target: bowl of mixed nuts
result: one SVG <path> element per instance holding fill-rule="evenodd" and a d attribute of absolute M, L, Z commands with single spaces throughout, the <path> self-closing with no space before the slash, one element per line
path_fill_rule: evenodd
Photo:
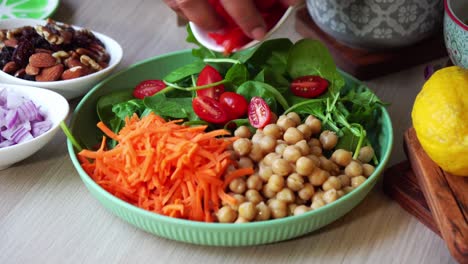
<path fill-rule="evenodd" d="M 51 20 L 19 19 L 7 19 L 0 22 L 0 82 L 38 87 L 49 89 L 59 93 L 69 100 L 83 95 L 97 83 L 110 74 L 121 61 L 123 54 L 121 46 L 113 39 L 100 33 L 86 29 Z"/>

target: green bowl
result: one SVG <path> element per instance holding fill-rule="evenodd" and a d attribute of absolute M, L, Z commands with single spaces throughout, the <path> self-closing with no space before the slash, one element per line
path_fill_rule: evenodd
<path fill-rule="evenodd" d="M 292 216 L 280 219 L 239 224 L 206 223 L 172 218 L 144 210 L 121 200 L 106 191 L 93 181 L 81 167 L 74 148 L 68 140 L 68 150 L 72 161 L 82 180 L 92 195 L 98 199 L 106 208 L 119 217 L 131 224 L 146 231 L 165 238 L 196 244 L 218 246 L 239 246 L 265 244 L 289 239 L 303 235 L 320 228 L 340 218 L 361 202 L 374 186 L 388 161 L 393 142 L 392 124 L 387 112 L 383 107 L 379 121 L 380 126 L 378 131 L 370 131 L 376 134 L 374 145 L 380 161 L 374 173 L 360 186 L 345 196 L 330 204 L 299 216 Z M 100 142 L 102 134 L 96 127 L 98 120 L 96 112 L 96 104 L 100 96 L 119 90 L 133 87 L 141 81 L 147 79 L 161 78 L 174 69 L 195 60 L 189 51 L 182 51 L 148 59 L 138 63 L 106 79 L 96 86 L 84 97 L 75 110 L 71 123 L 71 130 L 77 139 L 86 146 L 93 146 Z M 345 73 L 343 73 L 347 85 L 354 88 L 359 81 Z"/>

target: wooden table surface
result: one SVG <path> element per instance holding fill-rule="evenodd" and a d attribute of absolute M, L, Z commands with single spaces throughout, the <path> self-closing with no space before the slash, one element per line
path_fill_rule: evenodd
<path fill-rule="evenodd" d="M 232 248 L 221 248 L 192 245 L 163 239 L 135 228 L 108 212 L 88 192 L 74 168 L 67 153 L 65 136 L 60 131 L 54 140 L 36 154 L 6 170 L 0 171 L 0 263 L 237 263 L 412 263 L 455 263 L 443 240 L 419 222 L 383 193 L 381 183 L 377 185 L 367 198 L 347 215 L 326 227 L 297 239 L 263 246 Z M 116 39 L 124 48 L 124 57 L 119 69 L 124 68 L 140 60 L 170 52 L 193 47 L 185 42 L 185 28 L 177 26 L 175 14 L 159 0 L 79 0 L 62 0 L 53 18 L 104 33 Z M 388 108 L 394 124 L 395 141 L 389 166 L 406 159 L 402 147 L 403 133 L 411 124 L 410 113 L 414 99 L 423 83 L 423 65 L 366 82 L 383 101 L 392 103 Z M 295 41 L 302 37 L 294 31 L 294 15 L 273 37 L 288 37 Z M 70 103 L 76 105 L 77 99 Z"/>

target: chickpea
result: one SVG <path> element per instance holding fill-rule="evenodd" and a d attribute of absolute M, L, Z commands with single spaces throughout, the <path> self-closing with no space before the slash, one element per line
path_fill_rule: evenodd
<path fill-rule="evenodd" d="M 329 172 L 326 171 L 319 168 L 315 168 L 312 173 L 312 174 L 308 176 L 309 182 L 314 186 L 321 186 L 330 176 Z"/>
<path fill-rule="evenodd" d="M 233 146 L 233 148 L 236 154 L 240 156 L 248 155 L 250 152 L 252 148 L 252 143 L 249 139 L 245 138 L 241 138 L 234 141 Z"/>
<path fill-rule="evenodd" d="M 365 146 L 361 148 L 358 155 L 358 160 L 364 163 L 368 163 L 371 161 L 375 154 L 374 149 L 370 146 Z"/>
<path fill-rule="evenodd" d="M 314 186 L 313 185 L 309 183 L 305 183 L 303 188 L 302 189 L 298 191 L 298 196 L 302 199 L 307 201 L 311 199 L 313 196 L 315 192 Z"/>
<path fill-rule="evenodd" d="M 294 192 L 290 189 L 288 188 L 284 188 L 276 194 L 276 199 L 284 201 L 287 203 L 293 203 L 295 200 L 295 196 Z"/>
<path fill-rule="evenodd" d="M 312 202 L 313 202 L 317 200 L 323 200 L 324 191 L 320 190 L 316 191 L 318 192 L 315 192 L 314 196 L 312 198 Z"/>
<path fill-rule="evenodd" d="M 235 221 L 237 217 L 237 213 L 234 209 L 229 206 L 222 206 L 218 211 L 216 215 L 219 223 L 231 223 Z"/>
<path fill-rule="evenodd" d="M 302 175 L 306 176 L 312 174 L 315 168 L 315 165 L 313 161 L 307 157 L 300 157 L 296 162 L 296 172 Z"/>
<path fill-rule="evenodd" d="M 324 130 L 320 135 L 319 139 L 321 143 L 323 149 L 328 150 L 330 150 L 334 148 L 338 142 L 338 137 L 335 132 L 327 130 Z"/>
<path fill-rule="evenodd" d="M 321 156 L 323 152 L 321 147 L 316 146 L 312 146 L 310 149 L 310 153 L 316 156 Z"/>
<path fill-rule="evenodd" d="M 240 126 L 234 131 L 234 135 L 235 137 L 244 138 L 250 138 L 252 136 L 252 132 L 250 130 L 247 126 Z"/>
<path fill-rule="evenodd" d="M 323 156 L 321 156 L 319 157 L 320 163 L 320 167 L 324 170 L 328 171 L 331 175 L 338 175 L 340 171 L 339 167 L 337 164 Z"/>
<path fill-rule="evenodd" d="M 289 127 L 284 133 L 283 138 L 286 142 L 288 144 L 295 144 L 301 140 L 305 139 L 304 138 L 303 134 L 295 127 Z"/>
<path fill-rule="evenodd" d="M 337 193 L 338 199 L 344 196 L 345 194 L 346 193 L 342 190 L 338 190 Z"/>
<path fill-rule="evenodd" d="M 284 115 L 280 115 L 282 116 L 279 116 L 277 121 L 276 124 L 284 131 L 286 131 L 288 128 L 293 127 L 296 125 L 294 121 L 288 117 Z"/>
<path fill-rule="evenodd" d="M 352 153 L 349 151 L 342 149 L 338 149 L 334 151 L 331 157 L 331 160 L 340 166 L 344 167 L 348 165 L 352 160 Z"/>
<path fill-rule="evenodd" d="M 267 182 L 272 175 L 273 175 L 273 171 L 271 167 L 267 166 L 260 166 L 259 169 L 258 174 L 261 178 L 264 181 L 262 182 Z"/>
<path fill-rule="evenodd" d="M 347 194 L 354 190 L 355 188 L 351 186 L 347 186 L 342 189 L 343 190 L 345 194 Z"/>
<path fill-rule="evenodd" d="M 300 117 L 297 113 L 293 112 L 290 112 L 286 114 L 287 117 L 291 119 L 295 122 L 296 126 L 300 125 L 302 122 Z"/>
<path fill-rule="evenodd" d="M 282 134 L 282 129 L 276 124 L 267 124 L 263 129 L 263 131 L 264 135 L 273 137 L 273 138 L 277 139 L 281 138 Z"/>
<path fill-rule="evenodd" d="M 293 173 L 289 175 L 286 180 L 286 184 L 288 188 L 294 191 L 298 191 L 304 187 L 304 178 L 300 175 L 296 173 Z"/>
<path fill-rule="evenodd" d="M 268 153 L 273 152 L 276 146 L 276 139 L 271 136 L 265 135 L 260 140 L 259 144 L 263 152 L 264 153 Z"/>
<path fill-rule="evenodd" d="M 273 173 L 278 175 L 280 176 L 284 176 L 288 175 L 291 171 L 292 169 L 288 161 L 280 158 L 273 161 L 272 166 Z"/>
<path fill-rule="evenodd" d="M 255 206 L 252 202 L 245 202 L 241 204 L 240 203 L 238 212 L 239 216 L 244 218 L 248 221 L 250 221 L 254 219 L 257 213 L 257 210 Z"/>
<path fill-rule="evenodd" d="M 283 177 L 276 174 L 273 174 L 270 178 L 267 183 L 268 188 L 275 192 L 278 192 L 282 190 L 285 184 L 285 181 Z"/>
<path fill-rule="evenodd" d="M 320 133 L 322 129 L 322 125 L 320 120 L 315 117 L 311 115 L 310 115 L 306 118 L 305 123 L 305 124 L 309 126 L 313 135 L 316 134 Z"/>
<path fill-rule="evenodd" d="M 262 187 L 262 192 L 263 196 L 267 198 L 271 198 L 275 197 L 277 192 L 273 191 L 267 184 Z"/>
<path fill-rule="evenodd" d="M 314 210 L 315 210 L 321 207 L 325 206 L 325 202 L 321 199 L 320 199 L 313 201 L 311 205 L 311 209 Z"/>
<path fill-rule="evenodd" d="M 254 144 L 256 143 L 252 144 L 252 147 L 250 151 L 249 156 L 253 161 L 258 162 L 262 160 L 264 156 L 263 153 L 263 152 L 259 144 Z"/>
<path fill-rule="evenodd" d="M 373 165 L 367 164 L 363 164 L 362 166 L 363 172 L 363 176 L 367 177 L 371 176 L 374 171 L 375 171 L 375 167 Z"/>
<path fill-rule="evenodd" d="M 307 201 L 297 196 L 296 197 L 295 204 L 300 205 L 304 205 L 308 202 Z"/>
<path fill-rule="evenodd" d="M 363 176 L 359 176 L 351 178 L 351 186 L 355 188 L 359 186 L 363 183 L 365 182 L 366 178 Z"/>
<path fill-rule="evenodd" d="M 233 180 L 229 183 L 229 189 L 233 192 L 239 194 L 243 194 L 246 190 L 247 189 L 246 182 L 243 178 L 237 178 Z"/>
<path fill-rule="evenodd" d="M 252 189 L 250 189 L 246 191 L 245 195 L 246 199 L 254 204 L 258 204 L 259 202 L 263 201 L 263 197 L 261 195 L 258 190 Z"/>
<path fill-rule="evenodd" d="M 231 193 L 230 195 L 235 199 L 237 200 L 237 201 L 236 205 L 231 205 L 231 208 L 235 210 L 236 212 L 238 209 L 239 205 L 246 201 L 246 199 L 244 195 L 240 194 Z"/>
<path fill-rule="evenodd" d="M 321 144 L 319 140 L 320 139 L 314 138 L 312 138 L 307 142 L 310 147 L 313 148 L 311 147 L 316 146 L 322 148 Z"/>
<path fill-rule="evenodd" d="M 288 203 L 288 213 L 289 215 L 293 215 L 295 209 L 298 205 L 294 203 L 290 203 L 289 205 Z"/>
<path fill-rule="evenodd" d="M 294 208 L 293 215 L 298 216 L 296 215 L 301 215 L 311 210 L 310 209 L 310 208 L 304 205 L 298 205 L 295 209 Z"/>
<path fill-rule="evenodd" d="M 333 189 L 335 190 L 339 190 L 342 188 L 341 181 L 337 178 L 339 177 L 333 176 L 331 176 L 323 183 L 322 188 L 325 192 L 326 191 Z"/>
<path fill-rule="evenodd" d="M 255 134 L 253 135 L 251 139 L 252 143 L 259 144 L 260 140 L 264 135 L 262 131 L 261 130 L 257 130 Z"/>
<path fill-rule="evenodd" d="M 339 175 L 338 178 L 341 182 L 341 186 L 343 187 L 350 186 L 351 182 L 351 180 L 349 179 L 351 179 L 348 175 L 342 174 L 343 175 Z"/>
<path fill-rule="evenodd" d="M 312 135 L 312 129 L 307 125 L 305 124 L 301 124 L 297 126 L 297 129 L 302 133 L 305 140 L 309 140 Z"/>
<path fill-rule="evenodd" d="M 248 176 L 246 183 L 248 189 L 253 190 L 261 190 L 261 189 L 263 186 L 263 181 L 261 177 L 257 174 L 253 174 L 253 175 Z"/>
<path fill-rule="evenodd" d="M 354 177 L 359 176 L 363 174 L 363 170 L 361 164 L 357 161 L 353 160 L 346 166 L 344 171 L 347 176 Z"/>
<path fill-rule="evenodd" d="M 277 144 L 275 148 L 275 152 L 281 155 L 283 155 L 284 151 L 288 145 L 285 143 L 278 143 L 278 142 L 277 140 Z"/>
<path fill-rule="evenodd" d="M 238 163 L 239 168 L 253 168 L 254 166 L 253 162 L 250 158 L 246 157 L 240 157 Z"/>
<path fill-rule="evenodd" d="M 313 161 L 315 166 L 315 167 L 319 167 L 320 165 L 320 159 L 319 157 L 312 154 L 306 156 Z"/>
<path fill-rule="evenodd" d="M 255 220 L 258 221 L 262 221 L 270 219 L 271 214 L 271 210 L 264 202 L 260 202 L 260 203 L 256 205 L 257 213 Z"/>
<path fill-rule="evenodd" d="M 293 145 L 288 145 L 290 146 L 286 146 L 282 154 L 284 159 L 290 162 L 296 162 L 301 156 L 301 152 L 299 148 L 297 146 Z"/>
<path fill-rule="evenodd" d="M 234 223 L 238 224 L 241 223 L 248 223 L 249 221 L 248 220 L 244 218 L 239 216 Z"/>
<path fill-rule="evenodd" d="M 310 146 L 308 145 L 306 140 L 302 140 L 298 142 L 294 145 L 299 148 L 302 155 L 305 156 L 310 154 Z"/>
<path fill-rule="evenodd" d="M 277 199 L 273 199 L 269 202 L 268 206 L 270 207 L 272 217 L 276 219 L 286 217 L 288 214 L 288 207 L 286 203 L 286 202 Z"/>
<path fill-rule="evenodd" d="M 337 200 L 338 198 L 337 191 L 335 189 L 332 189 L 325 191 L 323 195 L 323 201 L 327 204 L 328 204 Z"/>

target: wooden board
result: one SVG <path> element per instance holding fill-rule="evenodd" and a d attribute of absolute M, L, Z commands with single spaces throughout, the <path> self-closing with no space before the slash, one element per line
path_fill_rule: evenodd
<path fill-rule="evenodd" d="M 449 249 L 453 257 L 461 263 L 468 263 L 468 199 L 468 177 L 454 176 L 444 171 L 434 163 L 424 151 L 421 146 L 416 136 L 415 130 L 411 128 L 405 132 L 404 139 L 407 155 L 414 173 L 435 221 L 443 238 L 446 242 Z"/>
<path fill-rule="evenodd" d="M 383 175 L 383 188 L 385 193 L 399 204 L 401 207 L 414 216 L 422 223 L 435 233 L 441 236 L 440 232 L 427 203 L 423 193 L 417 181 L 417 178 L 412 170 L 410 162 L 407 160 L 386 169 Z"/>
<path fill-rule="evenodd" d="M 337 41 L 319 28 L 313 21 L 308 13 L 305 7 L 297 11 L 295 28 L 298 33 L 305 37 L 314 38 L 321 40 L 328 47 L 334 58 L 337 64 L 340 68 L 361 80 L 366 80 L 394 72 L 400 71 L 409 67 L 422 64 L 442 57 L 446 57 L 447 55 L 442 32 L 437 33 L 432 37 L 411 46 L 402 48 L 382 51 L 371 51 L 349 47 Z"/>

